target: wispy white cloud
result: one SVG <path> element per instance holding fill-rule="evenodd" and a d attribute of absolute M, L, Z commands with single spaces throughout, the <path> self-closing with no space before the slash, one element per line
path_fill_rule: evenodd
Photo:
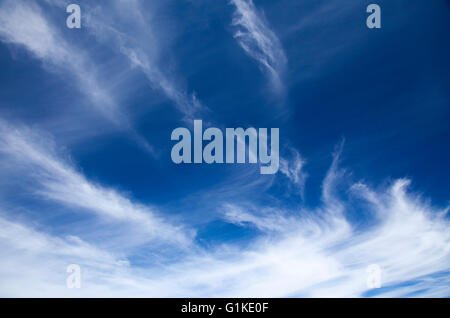
<path fill-rule="evenodd" d="M 131 66 L 141 71 L 146 77 L 152 87 L 162 92 L 174 105 L 183 115 L 185 120 L 192 121 L 199 112 L 205 111 L 206 107 L 197 99 L 195 92 L 189 94 L 178 82 L 175 76 L 170 74 L 167 70 L 169 66 L 164 56 L 168 52 L 163 52 L 158 39 L 164 36 L 165 31 L 160 28 L 155 26 L 149 21 L 149 17 L 144 16 L 143 12 L 150 16 L 156 14 L 148 8 L 149 4 L 147 1 L 146 8 L 139 0 L 127 1 L 123 1 L 115 0 L 112 6 L 115 9 L 109 12 L 110 16 L 108 18 L 104 11 L 93 5 L 86 14 L 87 18 L 86 29 L 96 36 L 98 40 L 114 47 L 121 54 L 128 59 Z M 125 17 L 122 12 L 128 12 Z M 132 22 L 133 27 L 129 28 Z"/>
<path fill-rule="evenodd" d="M 65 40 L 56 30 L 58 29 L 44 16 L 39 6 L 35 5 L 32 1 L 25 3 L 21 1 L 4 1 L 1 6 L 0 15 L 0 38 L 4 42 L 21 46 L 25 48 L 34 56 L 40 60 L 48 67 L 63 73 L 68 73 L 75 81 L 84 93 L 88 96 L 94 107 L 101 111 L 104 116 L 120 125 L 127 126 L 127 121 L 115 101 L 111 98 L 112 94 L 96 79 L 96 68 L 94 64 L 85 53 Z"/>
<path fill-rule="evenodd" d="M 255 243 L 257 256 L 266 257 L 271 254 L 270 259 L 261 262 L 259 270 L 255 270 L 263 277 L 268 274 L 270 281 L 260 282 L 259 287 L 254 289 L 241 286 L 246 292 L 240 295 L 255 296 L 281 296 L 292 295 L 322 297 L 348 296 L 353 297 L 360 296 L 369 291 L 366 284 L 367 276 L 366 267 L 376 263 L 382 270 L 382 285 L 387 288 L 372 292 L 386 296 L 404 296 L 415 293 L 422 296 L 448 296 L 449 288 L 443 288 L 442 276 L 434 277 L 450 270 L 450 233 L 446 216 L 448 209 L 440 210 L 431 206 L 417 195 L 410 194 L 406 191 L 410 181 L 406 179 L 398 179 L 387 189 L 377 192 L 362 183 L 355 183 L 348 191 L 365 202 L 365 213 L 370 212 L 372 221 L 367 222 L 372 225 L 352 224 L 347 217 L 348 209 L 354 207 L 354 202 L 337 198 L 335 194 L 338 186 L 345 174 L 337 167 L 342 147 L 342 143 L 335 153 L 333 163 L 324 181 L 323 188 L 323 206 L 312 210 L 303 210 L 294 218 L 289 214 L 274 211 L 272 215 L 250 212 L 237 206 L 227 207 L 226 218 L 232 223 L 243 226 L 253 225 L 271 236 L 264 236 L 259 243 Z M 273 232 L 279 228 L 279 236 L 275 240 Z M 276 265 L 271 265 L 270 260 L 276 260 Z M 267 272 L 259 271 L 267 266 Z M 280 269 L 288 269 L 286 274 Z M 254 211 L 262 208 L 252 207 Z M 405 283 L 407 287 L 398 287 Z"/>
<path fill-rule="evenodd" d="M 287 177 L 291 185 L 295 186 L 298 190 L 301 197 L 304 198 L 304 189 L 307 176 L 304 168 L 306 161 L 299 153 L 299 152 L 294 149 L 289 149 L 292 154 L 291 158 L 280 158 L 280 172 Z"/>
<path fill-rule="evenodd" d="M 256 8 L 252 0 L 232 0 L 230 1 L 236 8 L 233 19 L 232 25 L 236 27 L 236 31 L 234 35 L 240 45 L 248 55 L 257 61 L 265 72 L 267 72 L 271 80 L 272 85 L 276 92 L 280 93 L 283 89 L 282 76 L 287 64 L 287 60 L 279 39 L 269 26 L 264 17 L 263 13 Z"/>
<path fill-rule="evenodd" d="M 345 199 L 336 197 L 331 185 L 337 186 L 343 174 L 339 173 L 337 153 L 333 165 L 324 181 L 328 187 L 321 206 L 313 209 L 294 211 L 283 211 L 279 209 L 248 205 L 242 206 L 229 204 L 224 206 L 225 217 L 228 221 L 240 226 L 253 226 L 260 230 L 261 235 L 247 246 L 220 245 L 207 252 L 198 247 L 168 265 L 145 268 L 135 265 L 124 255 L 101 254 L 92 246 L 93 252 L 82 250 L 84 259 L 79 260 L 82 264 L 89 263 L 89 273 L 77 295 L 94 296 L 104 290 L 106 296 L 190 296 L 246 296 L 250 297 L 269 296 L 273 297 L 292 296 L 359 297 L 370 291 L 382 296 L 447 296 L 449 291 L 445 273 L 449 273 L 450 243 L 449 223 L 446 217 L 448 209 L 441 210 L 432 206 L 417 195 L 407 192 L 408 180 L 404 179 L 397 180 L 388 188 L 376 191 L 359 182 L 347 189 L 351 198 Z M 1 250 L 2 256 L 7 250 L 9 268 L 2 267 L 0 277 L 16 287 L 12 290 L 1 290 L 2 294 L 24 296 L 34 294 L 23 286 L 30 282 L 49 295 L 67 295 L 68 291 L 61 282 L 53 282 L 61 274 L 54 269 L 73 261 L 74 257 L 70 248 L 53 248 L 55 243 L 81 245 L 68 239 L 48 238 L 42 242 L 41 235 L 36 239 L 35 231 L 23 230 L 20 235 L 24 241 L 14 239 L 16 231 L 8 230 L 2 232 L 1 244 L 10 246 Z M 354 208 L 355 199 L 361 200 L 371 219 L 364 224 L 353 224 L 348 217 L 348 208 Z M 367 286 L 367 265 L 376 264 L 381 267 L 382 289 L 370 290 Z M 12 266 L 31 256 L 39 266 Z M 23 224 L 2 223 L 5 228 L 22 229 Z M 107 269 L 95 264 L 97 260 L 108 265 Z M 50 255 L 50 248 L 54 251 L 43 265 L 42 257 Z M 5 279 L 6 274 L 15 277 L 16 281 Z M 39 279 L 48 275 L 49 280 Z M 30 248 L 36 243 L 39 248 Z"/>
<path fill-rule="evenodd" d="M 287 216 L 283 213 L 273 209 L 258 209 L 258 214 L 249 212 L 245 209 L 239 206 L 232 204 L 224 204 L 224 218 L 227 222 L 242 226 L 250 225 L 254 226 L 259 230 L 263 232 L 270 232 L 274 231 L 279 232 L 287 231 L 294 226 L 297 220 L 295 218 Z"/>
<path fill-rule="evenodd" d="M 3 216 L 5 211 L 0 211 L 0 244 L 2 259 L 0 263 L 0 279 L 2 283 L 0 294 L 3 297 L 14 295 L 19 296 L 24 294 L 24 288 L 28 290 L 27 294 L 34 297 L 67 296 L 65 297 L 76 296 L 70 289 L 65 288 L 67 275 L 66 269 L 69 264 L 82 264 L 82 275 L 101 282 L 107 273 L 118 273 L 125 270 L 130 264 L 120 256 L 102 250 L 83 241 L 78 237 L 70 235 L 62 238 L 57 237 L 35 230 L 32 226 L 15 221 L 9 220 Z M 97 292 L 106 292 L 106 290 L 97 290 Z"/>
<path fill-rule="evenodd" d="M 73 82 L 88 99 L 90 105 L 84 109 L 93 107 L 106 119 L 120 129 L 128 132 L 131 137 L 145 150 L 155 156 L 154 148 L 132 127 L 130 116 L 119 103 L 109 82 L 102 80 L 98 70 L 98 62 L 92 59 L 86 50 L 82 50 L 62 36 L 58 29 L 43 12 L 39 5 L 32 1 L 23 2 L 6 0 L 1 4 L 0 17 L 0 40 L 6 43 L 23 47 L 36 58 L 40 60 L 47 69 L 58 73 Z M 61 6 L 62 3 L 49 2 Z M 78 106 L 76 101 L 73 105 Z"/>
<path fill-rule="evenodd" d="M 342 211 L 342 205 L 340 201 L 336 197 L 336 193 L 339 182 L 344 178 L 346 173 L 345 169 L 339 169 L 339 163 L 345 142 L 345 139 L 342 139 L 340 143 L 336 146 L 333 155 L 333 159 L 330 167 L 323 181 L 322 186 L 322 198 L 324 202 L 330 208 L 336 211 Z"/>
<path fill-rule="evenodd" d="M 18 170 L 22 169 L 21 173 L 25 174 L 24 179 L 29 178 L 36 183 L 35 194 L 81 211 L 87 211 L 107 220 L 134 225 L 133 231 L 145 234 L 145 241 L 154 240 L 176 244 L 189 245 L 193 236 L 192 232 L 166 222 L 157 212 L 154 208 L 134 202 L 124 195 L 113 189 L 105 187 L 90 181 L 65 160 L 60 157 L 48 137 L 27 128 L 18 128 L 0 121 L 0 154 L 3 154 L 3 162 L 13 162 L 14 169 Z"/>

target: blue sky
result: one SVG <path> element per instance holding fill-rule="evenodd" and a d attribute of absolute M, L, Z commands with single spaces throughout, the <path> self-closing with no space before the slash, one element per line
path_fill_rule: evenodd
<path fill-rule="evenodd" d="M 281 1 L 252 0 L 208 1 L 204 0 L 128 1 L 0 0 L 0 296 L 68 296 L 206 297 L 225 296 L 315 297 L 320 296 L 369 297 L 449 296 L 450 237 L 448 213 L 450 168 L 449 129 L 450 45 L 448 41 L 450 6 L 449 1 L 373 1 L 381 7 L 382 29 L 368 29 L 366 8 L 372 1 Z M 174 164 L 171 159 L 171 132 L 178 127 L 192 128 L 194 119 L 202 119 L 205 127 L 280 128 L 280 169 L 275 175 L 261 175 L 257 164 Z M 82 29 L 66 28 L 66 5 L 77 2 L 82 10 Z M 79 290 L 66 288 L 67 265 L 80 264 L 83 284 Z M 382 288 L 367 289 L 367 266 L 375 264 L 381 269 Z"/>

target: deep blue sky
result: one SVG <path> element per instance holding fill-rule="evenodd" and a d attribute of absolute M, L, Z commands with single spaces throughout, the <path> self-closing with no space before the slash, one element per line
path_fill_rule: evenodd
<path fill-rule="evenodd" d="M 120 4 L 108 6 L 90 1 L 71 1 L 82 6 L 82 29 L 66 29 L 65 1 L 30 2 L 55 33 L 56 43 L 68 50 L 73 58 L 58 57 L 58 49 L 43 51 L 17 36 L 17 25 L 4 22 L 15 9 L 11 1 L 1 1 L 4 21 L 0 25 L 0 118 L 13 127 L 31 127 L 53 141 L 55 153 L 93 183 L 124 193 L 131 201 L 157 207 L 161 213 L 196 229 L 195 243 L 208 249 L 230 242 L 244 247 L 260 235 L 258 231 L 221 218 L 223 205 L 231 203 L 262 211 L 266 208 L 314 210 L 323 203 L 324 179 L 329 171 L 335 149 L 343 144 L 339 164 L 346 172 L 341 184 L 335 188 L 338 197 L 347 197 L 350 185 L 361 181 L 380 192 L 401 177 L 412 180 L 410 190 L 429 201 L 434 208 L 442 209 L 449 205 L 450 155 L 450 41 L 450 2 L 442 0 L 425 1 L 387 0 L 365 1 L 253 1 L 256 14 L 276 40 L 274 46 L 287 60 L 278 70 L 282 88 L 274 88 L 267 70 L 243 49 L 236 35 L 238 27 L 232 23 L 237 9 L 230 1 L 169 1 L 140 4 L 141 21 L 128 11 L 120 13 Z M 259 167 L 250 165 L 175 165 L 170 158 L 172 129 L 190 126 L 194 118 L 219 128 L 232 127 L 280 127 L 280 154 L 290 162 L 297 151 L 305 161 L 302 170 L 303 185 L 295 184 L 281 172 L 274 176 L 259 175 Z M 25 219 L 37 221 L 47 232 L 66 235 L 69 228 L 81 238 L 85 233 L 74 224 L 88 222 L 92 216 L 74 213 L 74 208 L 39 196 L 32 181 L 27 181 L 33 172 L 11 168 L 8 162 L 3 164 L 0 201 Z M 94 85 L 81 75 L 88 72 L 121 110 L 113 121 L 93 104 L 100 103 L 89 94 Z M 162 88 L 165 79 L 188 105 L 194 99 L 204 106 L 188 119 L 176 99 Z M 366 25 L 366 6 L 376 2 L 382 9 L 382 29 L 369 29 Z M 352 222 L 367 222 L 364 206 L 349 202 L 348 217 Z M 149 69 L 131 63 L 126 48 L 149 60 Z M 127 257 L 135 266 L 146 262 L 139 251 Z M 142 139 L 154 148 L 152 154 L 142 146 Z M 85 240 L 93 243 L 98 237 L 86 235 Z M 108 33 L 104 25 L 112 26 L 117 32 Z"/>

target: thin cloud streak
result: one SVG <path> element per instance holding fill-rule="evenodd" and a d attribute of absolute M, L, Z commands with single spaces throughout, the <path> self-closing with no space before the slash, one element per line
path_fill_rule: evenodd
<path fill-rule="evenodd" d="M 304 200 L 304 193 L 305 183 L 307 178 L 307 174 L 304 168 L 306 161 L 299 153 L 299 152 L 294 149 L 289 149 L 293 156 L 290 158 L 280 158 L 280 171 L 284 176 L 288 178 L 289 184 L 295 187 L 299 192 L 300 197 Z"/>
<path fill-rule="evenodd" d="M 33 56 L 42 62 L 46 69 L 69 76 L 79 88 L 83 94 L 87 96 L 90 103 L 101 115 L 118 128 L 128 132 L 133 139 L 145 150 L 152 155 L 155 155 L 155 149 L 133 128 L 129 117 L 115 99 L 113 94 L 97 73 L 96 63 L 90 58 L 89 54 L 70 43 L 56 31 L 56 27 L 44 16 L 40 7 L 33 2 L 23 3 L 19 1 L 6 1 L 1 5 L 0 16 L 0 40 L 6 43 L 16 45 L 24 48 Z"/>
<path fill-rule="evenodd" d="M 145 75 L 151 86 L 162 92 L 167 98 L 173 102 L 176 109 L 182 113 L 185 121 L 192 121 L 199 113 L 208 110 L 197 98 L 195 92 L 189 94 L 179 86 L 174 78 L 163 71 L 165 65 L 161 60 L 162 53 L 155 32 L 162 33 L 154 27 L 142 13 L 144 9 L 140 1 L 134 0 L 132 1 L 114 1 L 115 10 L 110 13 L 113 15 L 113 21 L 119 21 L 123 18 L 123 12 L 127 12 L 127 17 L 133 20 L 132 34 L 128 34 L 129 30 L 121 27 L 120 23 L 116 23 L 112 24 L 105 16 L 102 10 L 98 10 L 94 7 L 90 9 L 87 15 L 87 30 L 97 37 L 98 41 L 114 45 L 118 52 L 126 58 L 132 67 L 138 69 Z M 125 19 L 126 25 L 131 22 Z"/>
<path fill-rule="evenodd" d="M 259 63 L 262 68 L 269 76 L 273 89 L 280 94 L 283 90 L 282 76 L 286 68 L 287 60 L 279 39 L 266 22 L 262 13 L 257 10 L 252 0 L 231 0 L 230 3 L 234 5 L 236 9 L 233 17 L 232 24 L 236 29 L 234 37 L 245 52 Z"/>
<path fill-rule="evenodd" d="M 94 63 L 82 52 L 70 44 L 61 36 L 55 31 L 56 29 L 43 15 L 40 8 L 33 3 L 24 4 L 19 1 L 6 1 L 1 5 L 0 16 L 0 36 L 3 42 L 21 46 L 25 48 L 35 57 L 43 62 L 45 66 L 56 69 L 61 72 L 71 74 L 80 88 L 89 98 L 94 106 L 105 116 L 110 120 L 119 125 L 126 126 L 128 125 L 115 102 L 111 99 L 111 95 L 101 84 L 96 78 Z"/>
<path fill-rule="evenodd" d="M 155 209 L 135 202 L 113 189 L 101 186 L 90 181 L 63 159 L 59 158 L 52 141 L 38 133 L 29 129 L 13 127 L 0 120 L 0 154 L 5 155 L 4 160 L 13 162 L 16 170 L 24 169 L 28 177 L 40 186 L 34 191 L 43 198 L 52 200 L 73 208 L 89 211 L 102 218 L 135 225 L 135 230 L 146 233 L 148 241 L 153 240 L 188 246 L 193 238 L 193 233 L 184 229 L 180 226 L 175 226 L 165 222 L 161 217 L 157 216 Z"/>

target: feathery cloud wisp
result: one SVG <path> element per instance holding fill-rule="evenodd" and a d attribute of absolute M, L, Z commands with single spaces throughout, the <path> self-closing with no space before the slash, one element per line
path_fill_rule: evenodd
<path fill-rule="evenodd" d="M 14 169 L 24 169 L 27 173 L 25 174 L 40 186 L 35 192 L 42 197 L 58 202 L 66 206 L 89 211 L 102 218 L 134 225 L 136 230 L 146 233 L 147 240 L 155 240 L 184 245 L 189 245 L 193 234 L 179 226 L 171 225 L 158 216 L 155 209 L 132 201 L 112 188 L 107 188 L 89 181 L 87 178 L 58 156 L 50 140 L 31 130 L 24 128 L 17 128 L 0 121 L 0 153 L 5 156 L 5 160 L 14 162 Z"/>
<path fill-rule="evenodd" d="M 207 109 L 197 98 L 195 92 L 188 94 L 186 90 L 182 89 L 173 76 L 163 69 L 168 67 L 161 58 L 162 54 L 156 33 L 160 36 L 164 31 L 154 27 L 142 13 L 144 9 L 140 1 L 134 0 L 132 1 L 113 1 L 113 7 L 116 8 L 109 13 L 113 16 L 108 19 L 102 10 L 97 10 L 94 5 L 87 14 L 87 21 L 86 28 L 90 32 L 101 42 L 112 46 L 129 61 L 131 66 L 138 69 L 145 75 L 151 86 L 161 91 L 168 99 L 172 101 L 177 110 L 182 113 L 185 121 L 192 121 L 197 114 Z M 129 28 L 130 21 L 126 19 L 132 19 L 133 26 L 131 35 Z M 124 27 L 116 21 L 124 20 Z M 122 14 L 127 11 L 127 15 Z M 111 19 L 116 23 L 111 23 Z"/>
<path fill-rule="evenodd" d="M 229 1 L 236 7 L 232 23 L 236 28 L 234 36 L 237 40 L 239 44 L 249 56 L 256 60 L 261 66 L 263 70 L 267 72 L 271 80 L 272 85 L 276 92 L 280 93 L 283 89 L 282 79 L 281 78 L 286 67 L 287 59 L 281 45 L 280 41 L 274 32 L 270 29 L 261 12 L 259 13 L 252 0 L 233 0 Z"/>
<path fill-rule="evenodd" d="M 56 30 L 49 20 L 43 15 L 39 6 L 32 3 L 27 3 L 6 1 L 1 5 L 0 16 L 0 38 L 4 42 L 21 46 L 25 48 L 34 56 L 41 61 L 48 67 L 53 68 L 60 72 L 64 73 L 68 72 L 73 77 L 80 88 L 89 98 L 93 106 L 97 108 L 102 114 L 115 123 L 122 126 L 128 125 L 119 108 L 109 93 L 96 78 L 94 64 L 86 55 L 64 39 Z"/>
<path fill-rule="evenodd" d="M 0 40 L 7 43 L 23 47 L 36 58 L 41 61 L 47 69 L 65 75 L 78 86 L 80 90 L 88 99 L 90 103 L 101 115 L 120 129 L 127 131 L 142 148 L 151 154 L 156 155 L 153 147 L 140 135 L 134 129 L 128 115 L 115 99 L 114 95 L 105 82 L 101 80 L 97 71 L 97 63 L 92 60 L 86 50 L 81 50 L 63 37 L 52 23 L 43 13 L 40 7 L 35 2 L 7 1 L 0 6 Z"/>
<path fill-rule="evenodd" d="M 450 237 L 446 215 L 448 210 L 439 210 L 422 201 L 419 197 L 406 191 L 409 181 L 404 179 L 397 180 L 390 187 L 376 192 L 359 182 L 348 189 L 352 198 L 360 199 L 372 218 L 365 224 L 353 224 L 347 216 L 347 209 L 355 206 L 354 200 L 335 197 L 335 188 L 344 174 L 339 172 L 337 153 L 324 183 L 327 183 L 322 205 L 314 209 L 295 211 L 282 211 L 275 208 L 265 210 L 262 216 L 260 207 L 256 206 L 249 211 L 236 205 L 226 205 L 226 220 L 239 226 L 254 225 L 262 234 L 248 246 L 220 245 L 208 251 L 196 247 L 170 264 L 146 268 L 136 265 L 124 255 L 101 254 L 93 246 L 77 260 L 92 273 L 85 278 L 84 284 L 77 295 L 90 296 L 103 292 L 109 296 L 191 296 L 241 296 L 254 297 L 311 296 L 357 297 L 366 295 L 395 296 L 417 295 L 422 296 L 444 296 L 448 294 L 448 285 L 444 273 L 449 273 Z M 28 229 L 21 230 L 23 241 L 13 239 L 15 231 L 9 230 L 3 232 L 0 245 L 8 247 L 0 250 L 8 255 L 8 268 L 1 268 L 0 276 L 23 277 L 15 282 L 17 289 L 7 291 L 1 290 L 2 294 L 26 296 L 32 294 L 28 288 L 20 288 L 20 284 L 31 282 L 49 295 L 67 295 L 68 291 L 63 283 L 56 283 L 51 279 L 44 281 L 38 277 L 61 276 L 55 269 L 74 260 L 71 248 L 54 248 L 54 243 L 80 245 L 78 241 L 53 237 Z M 367 266 L 375 264 L 381 268 L 382 288 L 376 290 L 367 288 Z M 7 229 L 23 229 L 23 224 L 2 221 Z M 20 266 L 24 260 L 33 259 L 37 267 Z M 39 248 L 27 248 L 23 242 L 44 242 L 38 244 Z M 42 236 L 48 239 L 34 239 Z M 99 264 L 105 262 L 106 268 Z M 42 264 L 43 256 L 47 261 Z M 23 144 L 15 143 L 22 148 Z"/>

